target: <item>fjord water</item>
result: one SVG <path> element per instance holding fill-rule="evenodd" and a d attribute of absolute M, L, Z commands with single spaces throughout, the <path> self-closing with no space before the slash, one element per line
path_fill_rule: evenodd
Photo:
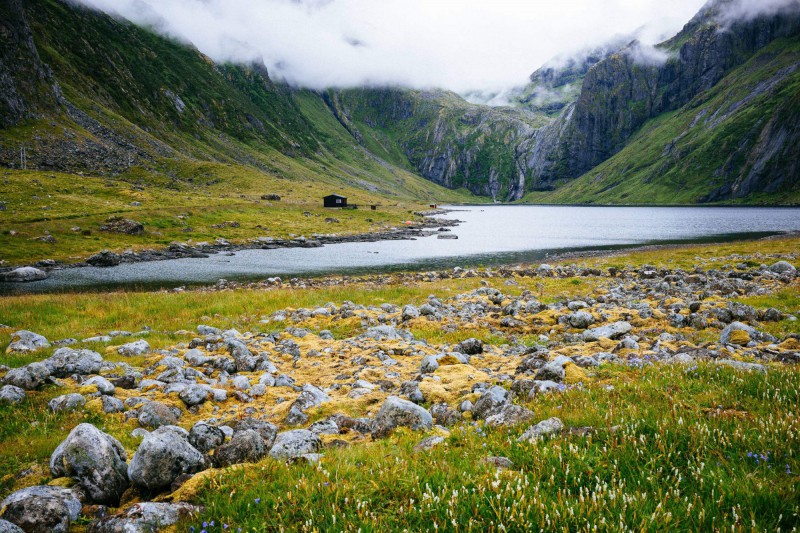
<path fill-rule="evenodd" d="M 245 250 L 229 254 L 215 254 L 208 258 L 184 259 L 125 264 L 109 268 L 86 267 L 53 271 L 48 280 L 23 284 L 0 284 L 0 293 L 43 292 L 120 287 L 166 287 L 215 282 L 219 279 L 238 280 L 262 279 L 272 276 L 310 276 L 334 273 L 349 274 L 403 270 L 420 270 L 543 261 L 551 254 L 573 251 L 614 249 L 646 244 L 692 242 L 718 242 L 788 231 L 800 231 L 800 208 L 667 207 L 503 206 L 456 206 L 444 217 L 463 221 L 449 233 L 459 236 L 457 240 L 439 239 L 435 236 L 410 240 L 336 244 L 317 248 L 287 248 L 268 250 Z"/>

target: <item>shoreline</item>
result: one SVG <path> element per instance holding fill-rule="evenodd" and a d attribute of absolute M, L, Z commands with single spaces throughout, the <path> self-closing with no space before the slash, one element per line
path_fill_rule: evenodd
<path fill-rule="evenodd" d="M 800 237 L 800 231 L 790 231 L 764 236 L 723 241 L 692 242 L 632 245 L 624 248 L 566 251 L 545 256 L 538 262 L 512 262 L 486 266 L 458 266 L 453 268 L 392 270 L 363 273 L 322 273 L 318 275 L 277 275 L 254 279 L 229 280 L 221 278 L 214 282 L 186 283 L 172 288 L 135 284 L 116 287 L 90 286 L 41 292 L 0 292 L 0 298 L 27 295 L 68 294 L 130 292 L 159 293 L 201 292 L 213 292 L 232 289 L 243 290 L 264 290 L 290 286 L 300 288 L 342 287 L 359 284 L 419 282 L 424 281 L 434 282 L 454 277 L 454 272 L 472 272 L 475 277 L 490 278 L 496 277 L 509 278 L 517 274 L 529 277 L 537 277 L 536 268 L 543 263 L 562 263 L 566 261 L 620 257 L 631 254 L 684 249 L 696 247 L 790 239 Z M 402 240 L 435 235 L 436 231 L 416 229 L 403 233 L 410 236 L 387 240 Z M 275 246 L 271 248 L 303 247 L 290 243 L 284 246 Z M 6 286 L 23 286 L 27 284 L 5 282 Z M 360 242 L 375 242 L 382 239 L 366 239 Z M 154 261 L 173 259 L 169 256 Z M 241 247 L 240 250 L 261 248 Z M 454 227 L 460 221 L 452 221 Z M 315 248 L 323 244 L 313 244 Z"/>
<path fill-rule="evenodd" d="M 447 209 L 437 209 L 425 211 L 415 211 L 415 215 L 424 217 L 423 221 L 412 226 L 395 228 L 387 231 L 373 232 L 335 236 L 323 235 L 290 239 L 257 238 L 248 242 L 235 243 L 227 242 L 203 243 L 192 245 L 185 243 L 173 243 L 163 248 L 144 249 L 135 251 L 115 252 L 106 250 L 98 251 L 88 256 L 86 260 L 74 263 L 62 263 L 48 259 L 8 266 L 0 268 L 0 276 L 19 268 L 31 266 L 45 272 L 93 266 L 98 267 L 110 267 L 122 264 L 151 262 L 189 258 L 207 258 L 212 254 L 260 249 L 265 250 L 287 248 L 313 248 L 333 244 L 388 241 L 395 240 L 413 240 L 419 237 L 433 236 L 440 232 L 437 228 L 450 228 L 458 226 L 462 221 L 436 218 L 436 216 L 453 212 Z M 0 278 L 0 283 L 11 283 L 16 284 L 25 282 L 4 281 Z M 90 262 L 94 257 L 106 264 Z M 98 259 L 103 255 L 106 259 Z"/>

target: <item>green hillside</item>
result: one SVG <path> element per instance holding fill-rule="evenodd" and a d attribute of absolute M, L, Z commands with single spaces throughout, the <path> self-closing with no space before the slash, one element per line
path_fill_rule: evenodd
<path fill-rule="evenodd" d="M 800 131 L 800 41 L 779 39 L 763 49 L 709 90 L 698 95 L 678 111 L 666 113 L 647 122 L 619 153 L 576 180 L 569 182 L 554 192 L 528 194 L 525 201 L 538 202 L 620 204 L 625 203 L 689 204 L 721 201 L 735 194 L 737 203 L 800 203 L 800 145 L 786 141 Z"/>

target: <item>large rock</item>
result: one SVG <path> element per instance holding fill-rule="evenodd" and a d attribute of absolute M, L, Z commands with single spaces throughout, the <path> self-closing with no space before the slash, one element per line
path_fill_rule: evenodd
<path fill-rule="evenodd" d="M 483 342 L 478 339 L 474 338 L 468 338 L 455 345 L 453 349 L 456 353 L 457 352 L 469 355 L 476 355 L 484 352 Z"/>
<path fill-rule="evenodd" d="M 33 390 L 44 384 L 50 375 L 49 371 L 45 365 L 38 362 L 34 362 L 22 367 L 12 369 L 8 371 L 4 379 L 5 383 L 11 385 L 27 390 Z"/>
<path fill-rule="evenodd" d="M 180 415 L 180 409 L 156 401 L 152 401 L 146 403 L 139 408 L 138 421 L 143 427 L 152 428 L 157 428 L 163 426 L 175 425 Z"/>
<path fill-rule="evenodd" d="M 404 306 L 401 314 L 401 319 L 404 321 L 412 320 L 420 317 L 419 311 L 416 306 L 409 304 Z"/>
<path fill-rule="evenodd" d="M 205 465 L 205 460 L 202 453 L 189 444 L 184 431 L 168 425 L 157 429 L 147 435 L 139 446 L 128 466 L 128 476 L 132 484 L 148 491 L 156 492 L 169 488 L 175 479 L 184 474 L 193 474 L 204 469 Z"/>
<path fill-rule="evenodd" d="M 535 375 L 536 380 L 541 381 L 552 381 L 560 384 L 566 376 L 566 372 L 564 368 L 564 362 L 561 361 L 559 357 L 553 360 L 548 362 L 537 371 Z"/>
<path fill-rule="evenodd" d="M 50 344 L 44 336 L 27 330 L 22 330 L 15 332 L 12 336 L 11 341 L 7 349 L 7 353 L 27 353 L 36 351 L 43 348 L 50 347 Z"/>
<path fill-rule="evenodd" d="M 516 425 L 531 420 L 534 416 L 534 412 L 522 406 L 506 403 L 494 414 L 486 418 L 486 424 L 491 427 L 510 426 Z"/>
<path fill-rule="evenodd" d="M 90 424 L 82 423 L 75 427 L 68 436 L 56 449 L 50 458 L 50 470 L 55 477 L 74 477 L 93 502 L 103 504 L 114 505 L 118 504 L 120 497 L 128 486 L 127 467 L 127 454 L 119 441 Z"/>
<path fill-rule="evenodd" d="M 87 533 L 152 533 L 163 530 L 183 519 L 188 518 L 201 512 L 203 509 L 185 502 L 169 503 L 144 502 L 135 504 L 123 512 L 110 516 L 104 517 L 90 524 L 87 529 Z"/>
<path fill-rule="evenodd" d="M 27 267 L 22 267 L 0 274 L 0 281 L 7 282 L 29 282 L 43 280 L 49 276 L 46 272 L 34 267 L 26 266 Z"/>
<path fill-rule="evenodd" d="M 735 344 L 744 345 L 758 337 L 758 333 L 756 329 L 741 322 L 732 322 L 723 329 L 720 335 L 720 344 Z"/>
<path fill-rule="evenodd" d="M 135 341 L 119 346 L 117 350 L 120 355 L 127 356 L 135 356 L 144 355 L 150 353 L 150 345 L 145 339 L 140 339 Z"/>
<path fill-rule="evenodd" d="M 70 412 L 75 411 L 83 407 L 86 403 L 86 398 L 80 394 L 76 393 L 67 393 L 69 394 L 62 395 L 52 399 L 49 403 L 49 407 L 52 412 Z"/>
<path fill-rule="evenodd" d="M 230 441 L 217 448 L 214 453 L 213 460 L 216 467 L 223 467 L 246 462 L 256 462 L 266 456 L 269 450 L 266 446 L 264 441 L 259 433 L 254 430 L 251 429 L 237 432 Z"/>
<path fill-rule="evenodd" d="M 47 368 L 51 375 L 58 377 L 64 377 L 75 374 L 85 375 L 98 373 L 103 363 L 103 358 L 99 353 L 85 349 L 77 350 L 65 347 L 55 351 L 52 356 L 44 360 L 43 363 Z"/>
<path fill-rule="evenodd" d="M 583 332 L 583 336 L 584 340 L 589 342 L 598 340 L 602 338 L 616 339 L 620 338 L 631 331 L 632 327 L 630 323 L 623 321 L 619 321 L 611 324 L 589 329 Z"/>
<path fill-rule="evenodd" d="M 267 450 L 271 448 L 275 442 L 278 432 L 278 428 L 274 424 L 261 420 L 247 417 L 238 421 L 233 425 L 233 429 L 237 431 L 242 431 L 252 429 L 259 433 L 265 443 Z"/>
<path fill-rule="evenodd" d="M 319 388 L 310 384 L 306 384 L 298 397 L 292 404 L 285 420 L 286 424 L 292 425 L 305 424 L 308 420 L 308 416 L 304 413 L 309 409 L 318 406 L 325 402 L 330 400 L 329 396 Z"/>
<path fill-rule="evenodd" d="M 26 396 L 26 392 L 22 388 L 12 385 L 4 385 L 0 390 L 0 402 L 10 403 L 13 404 L 18 403 L 24 400 Z"/>
<path fill-rule="evenodd" d="M 0 533 L 26 533 L 21 528 L 12 523 L 2 519 L 0 519 Z"/>
<path fill-rule="evenodd" d="M 203 421 L 194 424 L 189 433 L 189 443 L 194 447 L 201 452 L 206 453 L 216 448 L 224 443 L 225 439 L 225 435 L 222 430 Z"/>
<path fill-rule="evenodd" d="M 130 235 L 140 235 L 144 233 L 144 226 L 142 223 L 129 219 L 117 216 L 112 216 L 106 220 L 106 223 L 100 227 L 100 231 L 125 234 Z"/>
<path fill-rule="evenodd" d="M 317 452 L 321 446 L 321 442 L 318 436 L 308 430 L 302 429 L 297 429 L 283 432 L 278 434 L 272 447 L 269 452 L 270 456 L 277 459 L 288 459 L 298 457 L 302 455 Z"/>
<path fill-rule="evenodd" d="M 781 274 L 786 273 L 792 273 L 792 274 L 796 273 L 796 267 L 790 263 L 786 261 L 778 261 L 769 267 L 770 271 Z"/>
<path fill-rule="evenodd" d="M 67 533 L 71 523 L 79 517 L 82 506 L 74 491 L 65 488 L 46 486 L 33 486 L 16 491 L 3 500 L 0 504 L 0 516 L 5 520 L 19 527 L 27 533 Z"/>
<path fill-rule="evenodd" d="M 211 394 L 210 387 L 197 384 L 193 384 L 188 386 L 180 392 L 179 397 L 188 407 L 201 404 L 207 400 Z"/>
<path fill-rule="evenodd" d="M 388 434 L 397 427 L 408 427 L 414 430 L 421 430 L 430 429 L 433 424 L 433 417 L 427 410 L 407 400 L 404 400 L 396 396 L 389 396 L 384 402 L 375 417 L 373 422 L 372 433 L 373 438 L 379 438 Z"/>
<path fill-rule="evenodd" d="M 119 265 L 121 261 L 121 257 L 119 254 L 106 250 L 104 250 L 88 258 L 86 261 L 89 265 L 97 267 L 110 267 Z"/>
<path fill-rule="evenodd" d="M 477 419 L 484 419 L 498 412 L 503 405 L 508 401 L 508 391 L 499 386 L 492 386 L 484 392 L 476 402 L 472 410 L 473 417 Z"/>
<path fill-rule="evenodd" d="M 595 321 L 593 316 L 589 313 L 585 311 L 577 311 L 567 316 L 567 319 L 571 327 L 579 329 L 584 329 L 590 326 Z"/>

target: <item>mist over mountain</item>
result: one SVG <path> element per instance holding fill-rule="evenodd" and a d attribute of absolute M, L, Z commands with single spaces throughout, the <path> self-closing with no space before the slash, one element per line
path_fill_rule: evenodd
<path fill-rule="evenodd" d="M 584 21 L 546 12 L 554 29 L 564 20 L 577 24 L 564 47 L 540 60 L 541 49 L 517 47 L 519 20 L 530 21 L 533 12 L 522 9 L 506 29 L 511 40 L 498 38 L 505 56 L 491 67 L 511 74 L 499 77 L 483 67 L 494 54 L 463 47 L 458 55 L 471 61 L 472 69 L 453 59 L 452 70 L 437 68 L 468 34 L 478 43 L 484 38 L 469 30 L 478 18 L 488 26 L 502 9 L 476 6 L 469 25 L 455 13 L 434 37 L 427 28 L 440 5 L 407 4 L 403 15 L 393 2 L 376 8 L 348 0 L 312 3 L 271 0 L 248 7 L 238 2 L 171 0 L 162 2 L 87 0 L 80 3 L 53 0 L 9 1 L 4 9 L 5 56 L 0 64 L 0 166 L 17 167 L 23 147 L 28 168 L 91 172 L 123 178 L 181 179 L 171 167 L 177 161 L 233 162 L 277 175 L 297 177 L 275 162 L 273 154 L 314 169 L 302 179 L 335 179 L 382 194 L 429 195 L 431 190 L 408 181 L 403 175 L 500 201 L 607 203 L 790 202 L 798 196 L 800 6 L 796 0 L 748 3 L 737 0 L 712 0 L 684 17 L 685 23 L 663 40 L 664 21 L 655 23 L 644 3 L 614 24 L 602 22 L 603 32 L 581 31 Z M 257 34 L 253 23 L 266 17 L 284 29 L 274 31 L 266 24 Z M 520 77 L 511 63 L 524 60 L 529 67 Z M 613 2 L 605 6 L 613 14 L 627 4 Z M 328 58 L 342 46 L 348 51 L 343 57 Z"/>

